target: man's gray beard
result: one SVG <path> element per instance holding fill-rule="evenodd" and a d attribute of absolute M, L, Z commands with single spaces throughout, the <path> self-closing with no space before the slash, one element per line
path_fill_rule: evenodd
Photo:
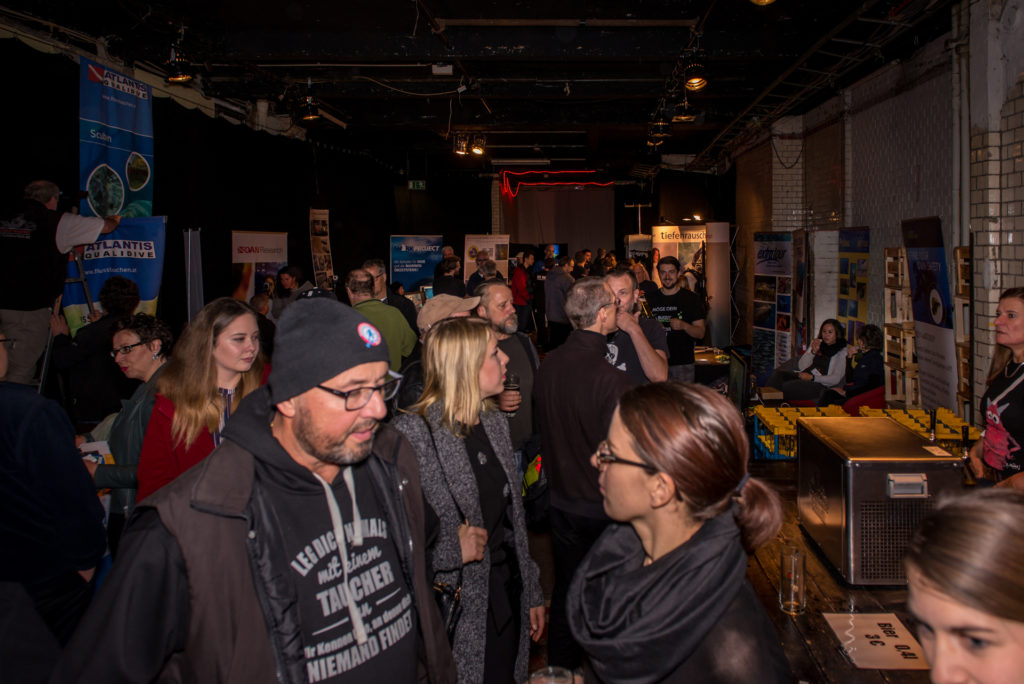
<path fill-rule="evenodd" d="M 512 335 L 516 333 L 518 329 L 518 320 L 516 316 L 508 318 L 503 324 L 494 326 L 497 331 L 506 335 Z"/>
<path fill-rule="evenodd" d="M 313 440 L 314 432 L 306 412 L 301 410 L 296 416 L 293 432 L 296 439 L 303 449 L 318 460 L 325 463 L 341 466 L 356 464 L 366 459 L 371 451 L 373 443 L 372 439 L 354 449 L 345 446 L 344 443 L 338 444 L 325 451 L 316 446 Z M 362 423 L 354 423 L 349 433 L 360 431 L 356 427 L 363 428 L 366 421 Z M 375 427 L 379 421 L 372 421 Z"/>

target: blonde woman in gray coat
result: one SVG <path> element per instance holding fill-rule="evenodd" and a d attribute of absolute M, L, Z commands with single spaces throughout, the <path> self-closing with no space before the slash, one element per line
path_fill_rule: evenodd
<path fill-rule="evenodd" d="M 392 422 L 407 437 L 417 452 L 424 494 L 440 520 L 440 530 L 431 554 L 435 580 L 455 585 L 461 577 L 462 613 L 457 625 L 453 646 L 460 684 L 501 684 L 526 681 L 530 639 L 539 640 L 543 631 L 545 610 L 537 566 L 529 554 L 524 514 L 507 420 L 491 399 L 502 391 L 507 360 L 485 321 L 460 317 L 437 324 L 426 335 L 423 348 L 424 390 L 418 402 Z"/>

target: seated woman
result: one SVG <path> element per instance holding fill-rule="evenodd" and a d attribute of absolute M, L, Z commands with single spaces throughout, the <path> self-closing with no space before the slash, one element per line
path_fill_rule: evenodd
<path fill-rule="evenodd" d="M 147 314 L 136 314 L 130 318 L 119 321 L 115 327 L 110 354 L 125 376 L 142 382 L 129 399 L 122 403 L 122 410 L 116 415 L 107 438 L 115 464 L 97 464 L 88 459 L 83 461 L 93 476 L 97 489 L 111 489 L 110 509 L 107 532 L 109 549 L 115 554 L 125 522 L 135 507 L 137 482 L 137 469 L 144 438 L 155 401 L 156 385 L 168 356 L 172 343 L 172 336 L 167 326 L 161 321 Z"/>
<path fill-rule="evenodd" d="M 979 684 L 1019 682 L 1024 672 L 1024 593 L 1021 589 L 1021 574 L 1024 570 L 1024 492 L 1008 489 L 984 489 L 968 495 L 948 498 L 924 519 L 908 545 L 905 562 L 909 584 L 908 608 L 917 621 L 917 637 L 931 666 L 931 681 L 936 682 L 972 682 Z"/>
<path fill-rule="evenodd" d="M 110 344 L 114 328 L 118 321 L 131 315 L 139 303 L 139 290 L 135 282 L 121 276 L 112 276 L 104 282 L 98 297 L 104 315 L 82 327 L 72 340 L 68 324 L 59 312 L 51 315 L 51 327 L 54 334 L 52 352 L 52 369 L 66 374 L 66 408 L 75 424 L 96 423 L 120 409 L 122 399 L 129 397 L 139 384 L 118 371 L 117 365 L 110 358 Z"/>
<path fill-rule="evenodd" d="M 247 304 L 225 296 L 206 305 L 184 331 L 174 355 L 157 382 L 157 396 L 144 439 L 137 472 L 139 501 L 168 483 L 210 454 L 220 441 L 220 432 L 231 413 L 243 398 L 261 385 L 264 380 L 264 365 L 260 352 L 260 336 L 255 314 Z"/>
<path fill-rule="evenodd" d="M 746 576 L 748 554 L 775 536 L 782 523 L 781 503 L 773 490 L 746 472 L 749 447 L 742 417 L 723 396 L 704 386 L 678 383 L 656 383 L 637 387 L 624 394 L 614 414 L 607 437 L 592 458 L 604 497 L 604 510 L 615 522 L 600 537 L 578 569 L 568 592 L 568 615 L 573 635 L 585 653 L 584 682 L 779 683 L 793 680 L 773 626 Z"/>
<path fill-rule="evenodd" d="M 869 324 L 862 327 L 857 334 L 857 346 L 850 345 L 847 350 L 846 382 L 842 386 L 825 390 L 818 401 L 818 406 L 841 405 L 853 397 L 884 385 L 885 374 L 882 350 L 884 342 L 883 333 L 877 326 Z"/>
<path fill-rule="evenodd" d="M 507 359 L 486 322 L 479 319 L 458 318 L 436 322 L 425 335 L 423 351 L 425 386 L 420 400 L 392 424 L 407 436 L 417 452 L 424 495 L 440 520 L 440 529 L 431 557 L 436 580 L 454 586 L 461 582 L 462 611 L 452 644 L 460 684 L 511 684 L 526 681 L 529 661 L 529 636 L 538 641 L 542 633 L 545 607 L 537 566 L 530 556 L 520 488 L 507 419 L 490 399 L 502 392 Z"/>
<path fill-rule="evenodd" d="M 782 390 L 785 401 L 804 400 L 817 401 L 826 389 L 843 383 L 844 379 L 847 352 L 842 325 L 836 319 L 827 319 L 820 327 L 818 337 L 811 341 L 810 347 L 796 362 L 794 371 L 786 366 L 792 366 L 792 360 L 774 371 L 767 385 Z"/>

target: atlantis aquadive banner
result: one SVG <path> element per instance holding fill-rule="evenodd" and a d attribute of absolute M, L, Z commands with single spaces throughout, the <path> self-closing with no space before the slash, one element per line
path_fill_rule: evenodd
<path fill-rule="evenodd" d="M 80 84 L 80 116 L 79 125 L 80 187 L 85 193 L 80 205 L 81 215 L 104 217 L 118 215 L 125 217 L 152 216 L 154 151 L 151 89 L 148 85 L 81 57 Z"/>

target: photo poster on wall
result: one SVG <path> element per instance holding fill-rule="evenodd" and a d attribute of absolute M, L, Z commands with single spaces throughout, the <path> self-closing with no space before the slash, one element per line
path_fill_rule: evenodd
<path fill-rule="evenodd" d="M 869 230 L 865 227 L 839 230 L 838 260 L 839 259 L 838 279 L 837 319 L 844 327 L 846 339 L 851 342 L 855 341 L 857 333 L 867 320 L 867 305 L 869 250 Z"/>
<path fill-rule="evenodd" d="M 311 209 L 309 213 L 309 222 L 312 260 L 314 277 L 313 281 L 317 287 L 331 291 L 335 290 L 337 278 L 334 272 L 330 240 L 329 219 L 329 209 Z"/>
<path fill-rule="evenodd" d="M 390 282 L 401 284 L 408 295 L 418 291 L 424 286 L 432 286 L 435 268 L 442 262 L 443 235 L 391 235 L 390 240 Z"/>
<path fill-rule="evenodd" d="M 79 206 L 81 215 L 102 217 L 115 216 L 130 217 L 151 216 L 153 200 L 154 133 L 152 110 L 152 92 L 150 86 L 85 58 L 80 58 L 79 128 L 79 149 L 80 187 L 86 190 Z"/>
<path fill-rule="evenodd" d="M 761 232 L 754 234 L 755 261 L 754 270 L 753 334 L 752 369 L 756 376 L 767 374 L 790 358 L 792 322 L 793 290 L 793 251 L 792 234 L 787 232 Z"/>
<path fill-rule="evenodd" d="M 705 254 L 706 230 L 704 226 L 661 225 L 652 227 L 652 249 L 659 250 L 659 258 L 670 256 L 676 257 L 680 263 L 680 272 L 686 279 L 688 288 L 706 297 L 705 276 Z"/>
<path fill-rule="evenodd" d="M 496 262 L 497 270 L 507 283 L 509 276 L 509 235 L 482 234 L 480 235 L 465 235 L 465 247 L 463 263 L 463 274 L 466 281 L 477 269 L 475 261 L 477 253 L 481 250 L 487 249 L 491 259 Z"/>
<path fill-rule="evenodd" d="M 792 267 L 793 271 L 792 288 L 792 315 L 790 323 L 791 333 L 790 357 L 799 356 L 804 352 L 809 344 L 812 335 L 808 304 L 810 300 L 808 289 L 808 279 L 809 265 L 808 234 L 803 228 L 792 232 Z"/>
<path fill-rule="evenodd" d="M 953 309 L 940 219 L 936 216 L 902 221 L 902 230 L 908 269 L 907 275 L 911 288 L 912 313 L 915 327 L 915 350 L 917 355 L 922 407 L 926 409 L 956 407 L 957 377 L 955 335 L 953 328 Z"/>
<path fill-rule="evenodd" d="M 287 233 L 232 231 L 232 298 L 247 302 L 256 294 L 261 293 L 273 298 L 279 270 L 288 264 L 287 251 Z"/>
<path fill-rule="evenodd" d="M 135 312 L 155 315 L 161 282 L 165 251 L 165 216 L 147 217 L 124 218 L 113 232 L 102 236 L 95 242 L 74 248 L 81 251 L 83 272 L 94 304 L 99 311 L 98 295 L 104 283 L 113 275 L 119 275 L 135 282 L 139 289 L 140 302 Z M 61 305 L 72 335 L 87 324 L 89 311 L 83 287 L 77 283 L 67 283 Z M 72 260 L 68 261 L 67 277 L 79 278 L 78 265 Z"/>

